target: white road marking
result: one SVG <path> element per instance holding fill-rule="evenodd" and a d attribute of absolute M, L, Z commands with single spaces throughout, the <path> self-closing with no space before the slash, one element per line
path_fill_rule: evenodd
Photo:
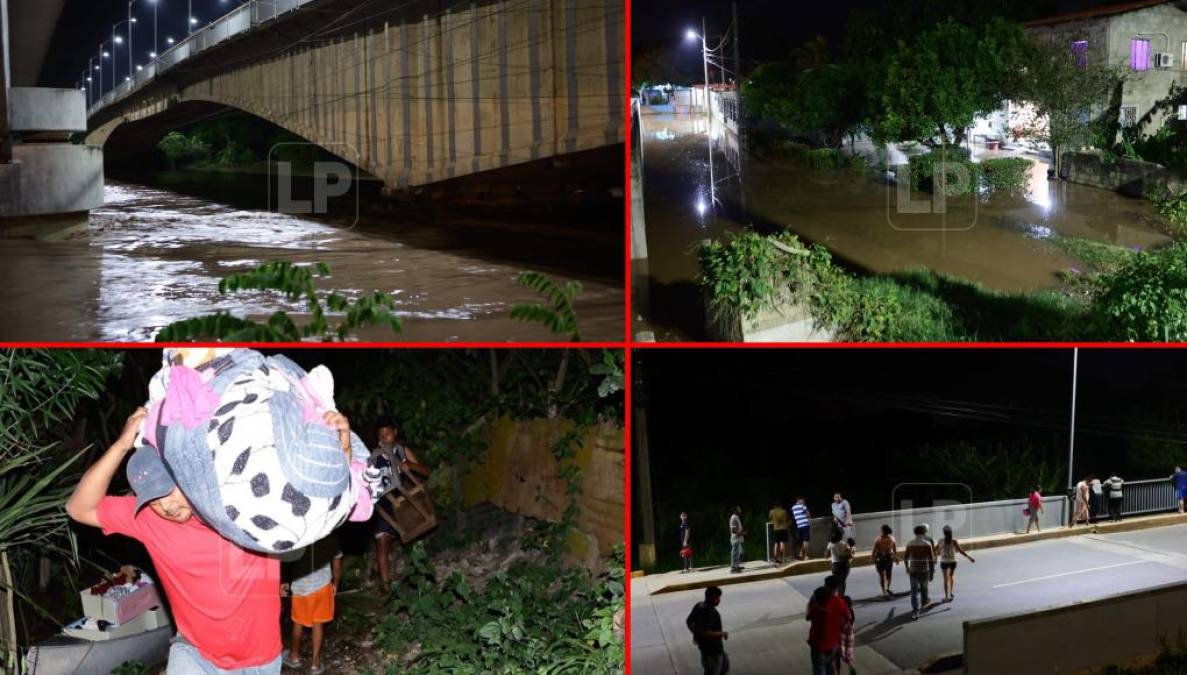
<path fill-rule="evenodd" d="M 991 586 L 995 589 L 1050 579 L 1091 572 L 1141 564 L 1146 564 L 1152 562 L 1147 560 L 1137 560 L 1128 562 L 1102 566 L 1080 570 L 1049 575 Z"/>

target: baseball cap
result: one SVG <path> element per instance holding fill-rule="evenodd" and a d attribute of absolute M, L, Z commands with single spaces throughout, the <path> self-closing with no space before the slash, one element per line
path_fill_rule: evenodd
<path fill-rule="evenodd" d="M 174 480 L 168 472 L 156 450 L 146 445 L 143 445 L 134 452 L 127 465 L 126 472 L 128 480 L 136 495 L 136 510 L 138 511 L 145 505 L 154 500 L 168 495 L 175 487 Z"/>

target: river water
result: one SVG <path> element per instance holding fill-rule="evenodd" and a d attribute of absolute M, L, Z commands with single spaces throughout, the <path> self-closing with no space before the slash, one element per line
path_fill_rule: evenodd
<path fill-rule="evenodd" d="M 695 246 L 704 239 L 716 239 L 752 226 L 766 230 L 784 227 L 806 240 L 823 244 L 844 264 L 869 273 L 892 273 L 922 267 L 1008 292 L 1059 286 L 1059 272 L 1083 265 L 1052 241 L 1056 236 L 1073 237 L 1141 249 L 1167 242 L 1159 217 L 1145 200 L 1128 198 L 1110 191 L 1046 179 L 1048 164 L 1036 156 L 1025 195 L 949 200 L 944 215 L 925 202 L 926 213 L 909 213 L 900 208 L 896 188 L 872 173 L 808 169 L 789 161 L 757 159 L 740 154 L 734 135 L 716 126 L 708 136 L 703 115 L 643 115 L 642 119 L 645 213 L 648 254 L 649 295 L 645 317 L 636 330 L 652 330 L 658 340 L 705 339 L 703 302 L 695 281 L 698 270 Z M 712 182 L 708 160 L 710 142 L 713 148 Z"/>
<path fill-rule="evenodd" d="M 515 282 L 519 272 L 529 269 L 547 273 L 559 282 L 577 280 L 584 288 L 574 304 L 584 340 L 620 341 L 623 337 L 622 220 L 602 227 L 563 227 L 538 218 L 524 221 L 476 216 L 443 216 L 390 204 L 367 207 L 354 227 L 347 218 L 292 216 L 243 205 L 243 200 L 212 198 L 210 189 L 188 190 L 107 180 L 104 206 L 91 212 L 88 229 L 63 241 L 0 240 L 0 279 L 4 294 L 0 340 L 52 340 L 149 341 L 165 324 L 223 309 L 241 317 L 261 319 L 282 308 L 300 322 L 304 308 L 270 292 L 217 293 L 218 279 L 267 261 L 326 262 L 333 276 L 318 285 L 354 297 L 379 289 L 394 296 L 404 328 L 398 335 L 385 327 L 364 329 L 355 338 L 388 341 L 516 341 L 565 339 L 540 326 L 510 319 L 513 305 L 540 301 L 539 295 Z"/>

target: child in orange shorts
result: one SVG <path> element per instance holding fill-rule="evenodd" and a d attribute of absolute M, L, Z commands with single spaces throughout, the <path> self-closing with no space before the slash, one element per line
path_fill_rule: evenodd
<path fill-rule="evenodd" d="M 334 534 L 308 547 L 300 559 L 292 563 L 293 579 L 289 585 L 292 598 L 292 628 L 290 648 L 283 658 L 283 665 L 296 669 L 301 668 L 301 643 L 305 628 L 310 628 L 312 636 L 312 651 L 309 675 L 320 675 L 325 670 L 321 662 L 321 649 L 324 637 L 324 625 L 334 619 L 335 597 L 341 572 L 342 552 L 337 547 Z"/>

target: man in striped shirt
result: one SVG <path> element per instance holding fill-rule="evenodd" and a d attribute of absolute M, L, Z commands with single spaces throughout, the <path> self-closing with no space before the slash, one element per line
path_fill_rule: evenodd
<path fill-rule="evenodd" d="M 792 507 L 792 515 L 794 519 L 796 528 L 795 549 L 794 553 L 796 558 L 802 560 L 807 559 L 807 545 L 810 539 L 810 514 L 805 502 L 804 497 L 798 495 L 796 503 Z"/>
<path fill-rule="evenodd" d="M 920 525 L 914 528 L 915 537 L 906 545 L 905 561 L 910 580 L 911 603 L 913 608 L 912 619 L 918 619 L 920 610 L 927 609 L 930 605 L 928 591 L 928 584 L 934 572 L 935 562 L 935 555 L 933 547 L 926 537 L 927 527 Z"/>

